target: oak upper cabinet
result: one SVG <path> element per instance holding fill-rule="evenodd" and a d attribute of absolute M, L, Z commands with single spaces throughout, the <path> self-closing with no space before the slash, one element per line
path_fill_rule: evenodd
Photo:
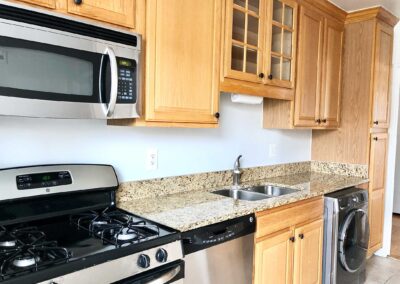
<path fill-rule="evenodd" d="M 323 227 L 323 198 L 316 198 L 312 200 L 308 200 L 257 213 L 257 225 L 254 264 L 254 284 L 290 284 L 294 283 L 299 284 L 321 284 L 322 274 Z"/>
<path fill-rule="evenodd" d="M 344 23 L 339 21 L 320 11 L 311 7 L 306 6 L 302 6 L 300 10 L 299 45 L 298 58 L 298 74 L 295 103 L 295 111 L 294 122 L 295 126 L 318 128 L 335 128 L 339 127 L 340 111 L 342 49 L 344 29 Z"/>
<path fill-rule="evenodd" d="M 57 8 L 56 7 L 56 1 L 58 0 L 20 0 L 20 1 L 28 3 L 37 5 L 48 8 L 53 9 Z"/>
<path fill-rule="evenodd" d="M 105 1 L 99 0 L 67 0 L 67 11 L 70 13 L 85 17 L 118 25 L 130 28 L 135 28 L 135 4 L 136 0 L 109 0 Z"/>
<path fill-rule="evenodd" d="M 226 3 L 226 35 L 224 75 L 227 77 L 246 81 L 262 83 L 264 35 L 263 31 L 265 24 L 265 1 L 261 0 L 228 0 Z"/>
<path fill-rule="evenodd" d="M 299 227 L 295 231 L 295 238 L 297 238 L 294 251 L 295 258 L 294 263 L 295 263 L 294 272 L 294 283 L 303 284 L 319 284 L 322 280 L 322 271 L 321 269 L 322 265 L 323 233 L 323 220 L 320 219 Z"/>
<path fill-rule="evenodd" d="M 387 151 L 388 133 L 377 133 L 371 135 L 370 166 L 369 164 L 370 179 L 369 194 L 370 198 L 369 202 L 370 230 L 370 251 L 373 251 L 382 246 L 384 199 L 385 187 L 386 171 Z"/>
<path fill-rule="evenodd" d="M 268 13 L 267 30 L 266 68 L 267 74 L 266 83 L 282 87 L 290 88 L 294 88 L 295 70 L 295 62 L 297 18 L 297 2 L 289 0 L 269 0 L 267 8 Z"/>
<path fill-rule="evenodd" d="M 293 100 L 293 92 L 295 73 L 295 61 L 297 18 L 297 2 L 293 0 L 227 0 L 225 10 L 225 32 L 223 49 L 224 57 L 220 90 L 224 91 Z"/>
<path fill-rule="evenodd" d="M 325 18 L 324 43 L 324 56 L 322 68 L 322 80 L 321 84 L 322 88 L 320 102 L 319 118 L 323 127 L 335 128 L 339 127 L 340 119 L 341 88 L 342 74 L 341 70 L 342 66 L 342 53 L 344 33 L 344 24 L 336 20 L 329 18 Z"/>
<path fill-rule="evenodd" d="M 389 103 L 390 99 L 391 69 L 392 52 L 393 38 L 393 27 L 390 26 L 382 22 L 378 21 L 376 27 L 376 41 L 374 65 L 374 78 L 373 89 L 372 119 L 371 123 L 373 128 L 389 128 Z"/>
<path fill-rule="evenodd" d="M 299 41 L 297 79 L 295 103 L 295 126 L 312 127 L 318 125 L 319 112 L 321 92 L 322 65 L 323 55 L 324 31 L 324 17 L 322 13 L 315 9 L 302 6 L 300 10 Z"/>
<path fill-rule="evenodd" d="M 146 121 L 157 122 L 192 123 L 203 124 L 217 124 L 218 120 L 219 86 L 220 47 L 222 8 L 222 0 L 206 0 L 202 1 L 190 0 L 147 0 L 146 33 L 147 38 L 146 53 L 146 76 L 145 117 Z"/>

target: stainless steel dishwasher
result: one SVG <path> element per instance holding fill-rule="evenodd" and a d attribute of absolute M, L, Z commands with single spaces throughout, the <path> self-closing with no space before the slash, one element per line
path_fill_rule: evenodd
<path fill-rule="evenodd" d="M 235 284 L 252 284 L 253 260 L 255 221 L 255 215 L 249 215 L 226 221 L 186 232 L 182 233 L 183 246 L 185 257 L 185 276 L 184 283 L 189 284 L 220 284 L 224 283 Z"/>

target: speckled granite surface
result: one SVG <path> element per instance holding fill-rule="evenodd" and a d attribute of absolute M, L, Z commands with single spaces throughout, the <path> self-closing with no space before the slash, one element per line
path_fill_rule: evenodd
<path fill-rule="evenodd" d="M 254 181 L 243 181 L 243 187 L 256 185 L 269 184 L 284 186 L 298 189 L 300 191 L 280 197 L 276 197 L 258 201 L 250 201 L 236 200 L 211 193 L 210 191 L 219 189 L 223 187 L 193 190 L 160 196 L 149 196 L 145 198 L 137 199 L 133 199 L 119 198 L 118 206 L 133 213 L 181 231 L 185 231 L 226 220 L 254 212 L 272 208 L 332 192 L 348 187 L 361 184 L 368 181 L 363 177 L 358 177 L 345 175 L 329 174 L 317 172 L 306 171 L 293 174 L 276 176 Z"/>
<path fill-rule="evenodd" d="M 311 171 L 324 173 L 329 174 L 334 174 L 352 176 L 367 178 L 368 178 L 368 165 L 351 164 L 339 163 L 335 162 L 313 161 L 311 163 Z"/>

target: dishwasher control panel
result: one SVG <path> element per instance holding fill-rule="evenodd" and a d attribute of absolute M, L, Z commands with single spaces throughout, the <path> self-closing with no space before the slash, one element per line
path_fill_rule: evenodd
<path fill-rule="evenodd" d="M 200 228 L 190 231 L 182 233 L 182 237 L 183 243 L 184 253 L 187 254 L 210 247 L 228 241 L 250 234 L 255 232 L 256 227 L 255 214 L 251 214 L 246 216 L 245 216 L 215 224 Z"/>

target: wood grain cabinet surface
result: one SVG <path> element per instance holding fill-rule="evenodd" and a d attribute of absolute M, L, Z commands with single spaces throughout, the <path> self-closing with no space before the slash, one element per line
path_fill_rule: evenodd
<path fill-rule="evenodd" d="M 56 1 L 58 0 L 21 0 L 19 1 L 25 2 L 31 4 L 37 5 L 48 8 L 53 9 L 57 8 L 56 7 Z"/>
<path fill-rule="evenodd" d="M 292 100 L 294 96 L 295 64 L 297 29 L 297 2 L 293 0 L 225 0 L 225 32 L 223 46 L 223 65 L 220 89 L 223 91 Z"/>
<path fill-rule="evenodd" d="M 136 0 L 106 0 L 108 1 L 100 0 L 82 0 L 80 4 L 77 4 L 75 0 L 67 0 L 67 10 L 69 13 L 78 15 L 97 20 L 130 28 L 135 28 L 135 4 Z"/>
<path fill-rule="evenodd" d="M 322 275 L 323 226 L 323 198 L 315 198 L 315 199 L 298 202 L 293 204 L 257 213 L 257 228 L 255 241 L 254 272 L 253 284 L 317 284 L 321 283 Z"/>

